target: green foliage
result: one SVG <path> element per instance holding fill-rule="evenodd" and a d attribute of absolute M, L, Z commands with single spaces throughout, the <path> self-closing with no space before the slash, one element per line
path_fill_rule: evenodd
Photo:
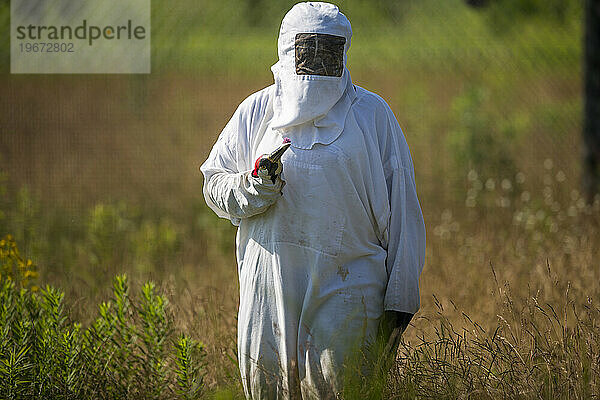
<path fill-rule="evenodd" d="M 11 237 L 2 240 L 1 263 L 3 271 L 13 270 L 0 276 L 0 392 L 8 399 L 20 399 L 34 396 L 57 399 L 101 398 L 191 399 L 199 396 L 203 387 L 203 345 L 187 336 L 174 334 L 173 317 L 166 298 L 156 292 L 155 284 L 149 282 L 143 285 L 140 297 L 136 299 L 130 296 L 128 281 L 126 275 L 116 276 L 113 283 L 113 298 L 99 305 L 98 316 L 91 326 L 84 330 L 79 323 L 71 321 L 64 307 L 64 293 L 48 285 L 38 293 L 32 288 L 26 289 L 26 280 L 12 278 L 26 275 L 13 268 L 14 263 L 23 263 Z"/>
<path fill-rule="evenodd" d="M 5 208 L 5 204 L 4 203 L 8 200 L 6 199 L 7 195 L 6 182 L 8 180 L 8 176 L 7 175 L 4 171 L 0 171 L 0 222 L 5 222 L 3 221 L 7 218 L 3 210 Z"/>
<path fill-rule="evenodd" d="M 16 206 L 14 211 L 11 215 L 13 225 L 17 228 L 15 231 L 15 237 L 18 242 L 21 243 L 25 251 L 35 257 L 39 254 L 40 247 L 40 243 L 38 235 L 41 230 L 40 225 L 41 205 L 37 197 L 31 192 L 27 186 L 23 186 L 17 191 L 15 200 Z"/>
<path fill-rule="evenodd" d="M 180 238 L 177 230 L 177 226 L 170 220 L 164 219 L 157 222 L 150 220 L 144 220 L 139 228 L 133 235 L 133 247 L 135 250 L 135 257 L 139 269 L 143 270 L 162 269 L 175 255 L 181 246 Z"/>
<path fill-rule="evenodd" d="M 206 247 L 216 247 L 221 254 L 230 254 L 235 251 L 234 240 L 230 239 L 235 236 L 236 229 L 228 220 L 220 219 L 215 220 L 214 212 L 207 206 L 202 198 L 192 204 L 194 217 L 191 234 L 203 238 L 208 238 L 209 242 Z"/>
<path fill-rule="evenodd" d="M 121 202 L 116 204 L 98 204 L 92 209 L 87 222 L 87 237 L 84 246 L 92 264 L 104 266 L 111 265 L 133 264 L 141 271 L 146 271 L 164 270 L 166 265 L 173 261 L 181 246 L 179 228 L 171 220 L 163 218 L 157 219 L 141 219 L 133 209 Z"/>
<path fill-rule="evenodd" d="M 72 270 L 82 263 L 92 265 L 96 270 L 114 274 L 113 265 L 132 265 L 140 272 L 163 271 L 174 262 L 181 248 L 181 232 L 187 230 L 186 226 L 164 217 L 141 217 L 139 212 L 123 202 L 97 204 L 84 213 L 55 209 L 42 213 L 40 200 L 27 187 L 22 187 L 15 193 L 8 191 L 4 183 L 6 174 L 1 174 L 0 182 L 0 235 L 16 232 L 15 238 L 34 259 L 44 259 L 44 270 Z M 190 230 L 197 225 L 194 221 Z"/>
<path fill-rule="evenodd" d="M 176 358 L 176 364 L 177 382 L 178 386 L 177 393 L 184 399 L 191 399 L 195 398 L 202 388 L 203 384 L 202 378 L 200 374 L 202 364 L 197 361 L 202 360 L 203 354 L 203 349 L 200 343 L 188 337 L 181 335 L 175 344 Z"/>
<path fill-rule="evenodd" d="M 181 246 L 179 227 L 170 220 L 164 218 L 156 219 L 140 218 L 137 212 L 121 202 L 116 204 L 98 204 L 92 210 L 88 218 L 87 227 L 87 239 L 84 244 L 92 264 L 105 266 L 110 265 L 134 264 L 138 270 L 145 272 L 165 269 L 164 267 L 173 261 Z"/>
<path fill-rule="evenodd" d="M 514 158 L 514 142 L 520 129 L 518 123 L 507 123 L 505 119 L 494 114 L 494 110 L 489 107 L 490 100 L 488 91 L 481 87 L 470 87 L 454 99 L 452 106 L 453 112 L 456 119 L 456 128 L 448 135 L 448 144 L 456 163 L 456 170 L 462 173 L 473 169 L 485 177 L 512 178 L 517 171 Z"/>
<path fill-rule="evenodd" d="M 488 13 L 491 26 L 498 32 L 514 31 L 518 31 L 520 27 L 530 19 L 534 18 L 564 24 L 569 20 L 577 17 L 581 7 L 579 0 L 498 0 L 491 3 Z"/>
<path fill-rule="evenodd" d="M 484 13 L 475 13 L 461 0 L 419 0 L 387 1 L 341 0 L 336 3 L 349 18 L 354 29 L 353 46 L 349 60 L 352 65 L 369 71 L 375 66 L 397 69 L 399 59 L 403 63 L 416 61 L 426 67 L 455 63 L 470 65 L 477 61 L 496 62 L 503 67 L 502 49 L 507 47 L 540 46 L 549 50 L 543 54 L 545 63 L 563 62 L 565 57 L 556 57 L 557 51 L 580 47 L 576 29 L 580 22 L 581 6 L 578 0 L 501 0 L 492 2 Z M 186 70 L 220 75 L 231 73 L 253 76 L 258 72 L 269 76 L 268 67 L 277 59 L 276 39 L 281 20 L 285 14 L 296 2 L 288 0 L 225 0 L 217 2 L 200 2 L 184 0 L 176 3 L 152 2 L 152 71 Z M 10 8 L 6 5 L 0 5 L 0 31 L 0 69 L 9 70 L 9 20 Z M 518 33 L 507 38 L 496 37 L 495 32 Z M 544 31 L 544 42 L 537 40 L 540 26 Z M 569 59 L 578 62 L 578 54 L 569 54 Z M 472 50 L 480 52 L 476 56 L 485 60 L 473 59 Z"/>
<path fill-rule="evenodd" d="M 241 393 L 237 393 L 231 389 L 221 389 L 216 392 L 213 397 L 214 400 L 230 400 L 246 398 Z"/>
<path fill-rule="evenodd" d="M 0 239 L 0 280 L 5 280 L 14 282 L 18 287 L 29 288 L 37 291 L 37 286 L 33 285 L 33 281 L 37 278 L 38 274 L 36 268 L 31 259 L 25 258 L 22 257 L 18 249 L 14 238 L 10 235 L 6 235 L 4 238 Z"/>
<path fill-rule="evenodd" d="M 123 261 L 124 254 L 129 247 L 128 238 L 128 233 L 133 229 L 133 223 L 127 213 L 126 205 L 121 202 L 115 205 L 99 204 L 94 207 L 91 212 L 87 224 L 87 229 L 89 249 L 92 264 L 97 265 L 101 263 L 105 263 L 109 264 Z"/>

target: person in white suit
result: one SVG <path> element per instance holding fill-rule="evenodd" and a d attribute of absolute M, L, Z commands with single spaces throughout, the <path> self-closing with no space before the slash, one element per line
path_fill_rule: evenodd
<path fill-rule="evenodd" d="M 288 12 L 282 21 L 278 42 L 279 61 L 273 66 L 274 84 L 250 96 L 241 103 L 220 135 L 208 158 L 201 167 L 206 202 L 217 214 L 238 226 L 236 242 L 240 292 L 238 323 L 238 357 L 245 395 L 249 398 L 334 398 L 342 392 L 344 363 L 375 338 L 382 326 L 391 328 L 385 334 L 396 340 L 419 307 L 419 279 L 425 258 L 425 226 L 416 191 L 413 163 L 406 140 L 392 111 L 382 98 L 352 83 L 345 61 L 352 33 L 349 21 L 336 6 L 326 3 L 298 3 Z M 290 147 L 265 163 L 259 162 L 285 142 Z"/>

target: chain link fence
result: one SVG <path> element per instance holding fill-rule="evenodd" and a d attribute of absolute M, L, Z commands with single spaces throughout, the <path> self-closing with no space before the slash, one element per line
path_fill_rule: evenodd
<path fill-rule="evenodd" d="M 242 0 L 153 2 L 151 19 L 152 73 L 147 75 L 9 75 L 9 2 L 0 0 L 0 66 L 4 73 L 0 78 L 0 169 L 6 176 L 5 186 L 15 194 L 24 186 L 43 203 L 75 210 L 85 209 L 97 203 L 124 200 L 155 213 L 169 212 L 178 220 L 206 225 L 198 168 L 237 105 L 245 96 L 272 83 L 269 67 L 276 61 L 278 25 L 293 1 Z M 390 104 L 404 130 L 414 158 L 420 194 L 426 214 L 441 204 L 464 204 L 468 172 L 486 179 L 515 181 L 526 176 L 533 189 L 551 174 L 552 180 L 560 175 L 566 193 L 579 187 L 580 136 L 582 116 L 581 64 L 582 54 L 582 8 L 579 1 L 503 0 L 490 1 L 432 0 L 379 1 L 346 0 L 338 3 L 352 23 L 354 33 L 348 63 L 354 82 L 382 95 Z"/>

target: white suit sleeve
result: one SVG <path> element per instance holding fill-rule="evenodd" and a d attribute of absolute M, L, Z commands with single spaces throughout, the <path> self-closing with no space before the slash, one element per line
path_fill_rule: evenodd
<path fill-rule="evenodd" d="M 234 225 L 238 225 L 241 219 L 248 218 L 263 212 L 281 196 L 282 181 L 278 179 L 274 184 L 269 180 L 253 177 L 250 170 L 244 167 L 249 164 L 246 158 L 248 145 L 245 140 L 249 135 L 248 130 L 252 128 L 246 124 L 239 107 L 232 118 L 222 132 L 212 149 L 208 158 L 200 168 L 204 176 L 204 182 L 203 193 L 207 204 L 219 217 L 229 219 Z"/>
<path fill-rule="evenodd" d="M 417 196 L 413 167 L 407 144 L 394 116 L 390 122 L 392 133 L 393 150 L 391 156 L 386 165 L 386 182 L 390 207 L 390 214 L 387 228 L 384 234 L 384 246 L 387 246 L 387 255 L 386 266 L 388 274 L 388 283 L 384 303 L 385 310 L 391 310 L 414 314 L 418 311 L 420 305 L 419 292 L 419 277 L 422 271 L 425 257 L 425 227 L 422 213 Z"/>

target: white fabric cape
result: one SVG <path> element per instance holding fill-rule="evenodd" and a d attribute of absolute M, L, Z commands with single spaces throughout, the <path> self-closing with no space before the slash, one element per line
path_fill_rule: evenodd
<path fill-rule="evenodd" d="M 302 398 L 331 398 L 341 390 L 343 363 L 355 345 L 362 345 L 376 334 L 378 320 L 385 309 L 413 313 L 419 309 L 419 278 L 425 257 L 425 227 L 416 191 L 412 161 L 406 141 L 393 113 L 382 98 L 357 86 L 350 85 L 338 103 L 347 108 L 342 133 L 312 137 L 300 146 L 294 143 L 283 157 L 285 187 L 279 199 L 270 206 L 243 184 L 243 175 L 253 168 L 255 158 L 276 148 L 282 141 L 281 132 L 271 129 L 275 87 L 271 86 L 252 95 L 240 105 L 223 131 L 201 169 L 205 177 L 204 190 L 207 203 L 218 215 L 239 225 L 236 242 L 240 290 L 240 304 L 238 320 L 238 355 L 244 388 L 249 398 L 290 398 L 301 392 Z"/>

